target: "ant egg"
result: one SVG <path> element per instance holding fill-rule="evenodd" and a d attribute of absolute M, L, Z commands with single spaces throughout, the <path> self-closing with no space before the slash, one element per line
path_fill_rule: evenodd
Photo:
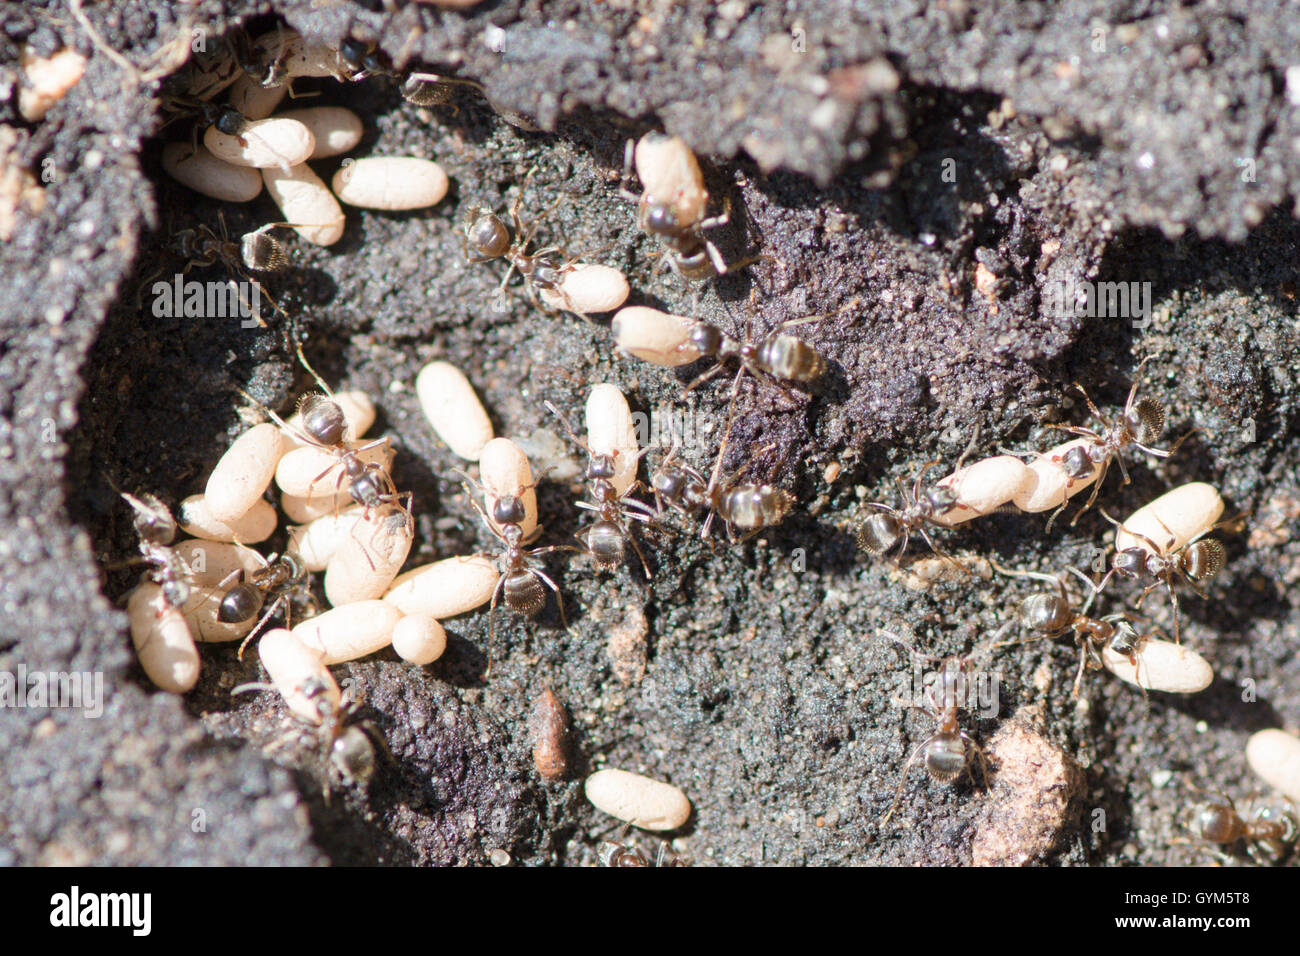
<path fill-rule="evenodd" d="M 404 616 L 398 621 L 393 631 L 392 640 L 393 649 L 402 659 L 418 666 L 425 666 L 435 661 L 442 656 L 446 647 L 446 634 L 442 625 L 432 616 L 416 614 Z"/>
<path fill-rule="evenodd" d="M 1098 478 L 1099 470 L 1094 468 L 1088 476 L 1072 479 L 1065 469 L 1063 463 L 1064 457 L 1072 448 L 1088 446 L 1092 439 L 1078 438 L 1058 445 L 1039 455 L 1027 467 L 1028 472 L 1019 490 L 1012 498 L 1013 504 L 1020 510 L 1032 513 L 1044 511 L 1060 506 L 1065 500 L 1090 486 Z"/>
<path fill-rule="evenodd" d="M 160 586 L 147 581 L 138 586 L 128 598 L 127 612 L 133 642 L 143 669 L 151 681 L 162 690 L 181 695 L 193 688 L 199 676 L 199 654 L 192 635 L 181 611 L 165 602 Z"/>
<path fill-rule="evenodd" d="M 233 164 L 260 169 L 275 167 L 281 169 L 300 165 L 310 158 L 315 148 L 315 141 L 310 130 L 299 121 L 278 117 L 248 121 L 240 133 L 232 135 L 221 132 L 215 125 L 208 127 L 203 136 L 204 145 L 217 158 Z"/>
<path fill-rule="evenodd" d="M 587 776 L 584 787 L 587 798 L 597 809 L 643 829 L 664 831 L 676 829 L 684 824 L 690 816 L 691 805 L 684 793 L 676 787 L 638 774 L 616 769 L 604 769 Z"/>
<path fill-rule="evenodd" d="M 1134 512 L 1116 532 L 1116 551 L 1138 548 L 1154 553 L 1151 545 L 1134 536 L 1141 534 L 1170 553 L 1181 548 L 1193 538 L 1209 530 L 1220 517 L 1224 509 L 1224 503 L 1216 488 L 1204 482 L 1191 482 L 1175 488 Z"/>
<path fill-rule="evenodd" d="M 936 486 L 953 489 L 959 502 L 953 510 L 933 516 L 934 523 L 950 527 L 993 511 L 1018 495 L 1029 478 L 1029 468 L 1018 458 L 1008 455 L 1001 455 L 979 461 L 939 481 Z"/>
<path fill-rule="evenodd" d="M 257 624 L 257 616 L 242 622 L 223 622 L 218 619 L 225 590 L 216 586 L 193 586 L 190 597 L 181 610 L 193 638 L 200 643 L 217 643 L 239 640 L 246 636 Z"/>
<path fill-rule="evenodd" d="M 407 557 L 413 540 L 413 527 L 409 516 L 403 509 L 390 509 L 383 511 L 376 509 L 351 524 L 350 530 L 328 562 L 324 585 L 326 598 L 334 607 L 380 598 L 388 589 Z"/>
<path fill-rule="evenodd" d="M 365 392 L 354 390 L 335 392 L 332 399 L 342 412 L 347 425 L 344 434 L 344 441 L 354 441 L 362 437 L 374 423 L 376 416 L 375 404 Z M 306 445 L 298 435 L 304 432 L 302 414 L 297 411 L 285 421 L 289 428 L 283 432 L 292 444 L 290 447 Z"/>
<path fill-rule="evenodd" d="M 1300 801 L 1300 738 L 1279 729 L 1267 729 L 1251 735 L 1246 747 L 1246 758 L 1254 773 L 1268 784 L 1295 801 Z"/>
<path fill-rule="evenodd" d="M 343 235 L 346 221 L 340 205 L 321 179 L 308 166 L 300 165 L 291 168 L 287 173 L 278 168 L 266 168 L 262 170 L 262 177 L 268 191 L 286 219 L 303 239 L 317 245 L 328 246 L 337 242 Z"/>
<path fill-rule="evenodd" d="M 265 541 L 275 529 L 278 520 L 275 508 L 264 499 L 258 499 L 246 513 L 229 522 L 218 521 L 212 514 L 203 494 L 190 496 L 182 501 L 179 510 L 179 523 L 182 530 L 195 537 L 213 541 L 232 543 L 237 540 L 246 545 Z"/>
<path fill-rule="evenodd" d="M 636 357 L 656 365 L 674 367 L 690 364 L 703 356 L 704 352 L 691 342 L 691 333 L 696 324 L 695 320 L 670 314 L 644 306 L 632 306 L 620 310 L 614 317 L 611 324 L 611 333 L 618 347 Z"/>
<path fill-rule="evenodd" d="M 1132 659 L 1126 654 L 1118 653 L 1107 646 L 1102 649 L 1102 659 L 1106 668 L 1124 681 L 1147 690 L 1187 694 L 1203 691 L 1213 681 L 1214 673 L 1210 664 L 1196 652 L 1174 643 L 1149 637 L 1141 643 Z"/>
<path fill-rule="evenodd" d="M 317 160 L 343 154 L 353 149 L 362 140 L 363 126 L 361 119 L 352 111 L 343 107 L 323 106 L 281 112 L 278 117 L 296 120 L 306 126 L 314 138 L 315 147 L 309 159 Z"/>
<path fill-rule="evenodd" d="M 308 445 L 288 451 L 280 460 L 275 473 L 275 482 L 282 492 L 304 498 L 334 494 L 347 488 L 344 466 L 339 456 L 332 451 Z M 392 464 L 393 450 L 389 442 L 384 442 L 358 453 L 358 457 L 364 464 L 378 464 L 386 473 Z M 358 441 L 344 443 L 348 449 L 358 449 L 369 443 Z"/>
<path fill-rule="evenodd" d="M 696 223 L 704 216 L 709 198 L 697 158 L 682 138 L 654 132 L 645 134 L 636 145 L 634 155 L 635 168 L 642 185 L 647 202 L 669 206 L 678 224 L 687 225 Z"/>
<path fill-rule="evenodd" d="M 60 50 L 47 57 L 35 56 L 25 47 L 20 56 L 22 79 L 18 92 L 18 109 L 24 120 L 31 123 L 41 122 L 49 109 L 71 90 L 83 76 L 87 61 L 86 57 L 70 48 Z"/>
<path fill-rule="evenodd" d="M 549 688 L 535 699 L 530 717 L 530 729 L 533 740 L 532 753 L 536 770 L 544 782 L 553 783 L 560 781 L 568 774 L 568 721 L 563 705 Z"/>
<path fill-rule="evenodd" d="M 295 626 L 291 633 L 327 665 L 334 665 L 366 656 L 389 645 L 401 614 L 393 605 L 377 600 L 365 600 L 329 610 Z"/>
<path fill-rule="evenodd" d="M 335 174 L 331 183 L 335 195 L 343 202 L 356 207 L 393 211 L 418 209 L 436 205 L 446 194 L 450 183 L 446 174 L 436 162 L 415 157 L 369 157 L 345 163 Z"/>
<path fill-rule="evenodd" d="M 279 85 L 267 88 L 242 71 L 229 90 L 228 103 L 248 120 L 265 119 L 273 114 L 289 90 L 288 85 Z"/>
<path fill-rule="evenodd" d="M 551 307 L 583 314 L 611 312 L 624 304 L 630 291 L 626 276 L 616 268 L 594 264 L 575 264 L 562 274 L 557 288 L 541 288 L 540 299 Z"/>
<path fill-rule="evenodd" d="M 614 475 L 610 480 L 617 498 L 624 496 L 636 480 L 639 461 L 639 445 L 635 424 L 626 398 L 617 386 L 609 383 L 602 383 L 592 386 L 586 405 L 587 441 L 591 454 L 611 456 L 614 463 Z"/>
<path fill-rule="evenodd" d="M 292 632 L 282 628 L 268 630 L 260 640 L 258 646 L 259 658 L 268 675 L 292 712 L 304 721 L 316 725 L 321 723 L 326 710 L 333 713 L 338 711 L 341 699 L 340 690 L 332 675 L 321 661 L 320 657 L 303 644 Z M 323 709 L 320 700 L 322 694 L 329 702 L 329 706 Z M 312 688 L 313 694 L 307 694 L 307 688 Z"/>
<path fill-rule="evenodd" d="M 308 572 L 324 572 L 335 554 L 365 513 L 365 506 L 357 505 L 337 513 L 324 515 L 304 524 L 288 528 L 289 543 L 288 549 L 299 557 Z M 313 502 L 318 499 L 305 499 Z"/>
<path fill-rule="evenodd" d="M 341 489 L 337 492 L 307 497 L 282 494 L 280 498 L 280 508 L 290 520 L 298 524 L 305 525 L 322 518 L 335 515 L 352 507 L 354 503 L 350 493 L 345 489 Z"/>
<path fill-rule="evenodd" d="M 204 497 L 210 515 L 220 522 L 231 522 L 243 515 L 262 497 L 270 483 L 286 447 L 281 430 L 275 424 L 265 423 L 254 426 L 239 436 L 217 462 L 209 476 L 204 491 Z"/>
<path fill-rule="evenodd" d="M 200 587 L 216 587 L 235 571 L 241 570 L 248 574 L 264 567 L 255 551 L 232 543 L 212 541 L 196 538 L 183 540 L 173 545 L 173 549 L 184 563 L 191 584 Z"/>
<path fill-rule="evenodd" d="M 443 620 L 480 607 L 490 600 L 501 575 L 492 558 L 477 555 L 452 557 L 421 566 L 399 575 L 382 600 L 406 615 L 422 614 Z"/>
<path fill-rule="evenodd" d="M 529 540 L 537 527 L 537 504 L 533 472 L 527 457 L 519 447 L 507 438 L 495 438 L 483 447 L 479 461 L 481 479 L 484 491 L 484 509 L 493 528 L 500 532 L 501 524 L 494 518 L 494 511 L 500 498 L 517 497 L 524 507 L 524 519 L 518 522 L 524 542 Z"/>
<path fill-rule="evenodd" d="M 431 362 L 417 374 L 416 389 L 422 410 L 439 437 L 457 456 L 470 461 L 477 461 L 484 447 L 493 439 L 494 431 L 490 420 L 471 384 L 459 369 L 447 362 Z"/>
<path fill-rule="evenodd" d="M 202 146 L 194 147 L 187 143 L 174 142 L 163 145 L 161 159 L 162 167 L 167 174 L 188 188 L 215 199 L 239 203 L 251 201 L 261 193 L 263 185 L 262 177 L 257 170 L 244 166 L 233 165 L 217 158 Z"/>

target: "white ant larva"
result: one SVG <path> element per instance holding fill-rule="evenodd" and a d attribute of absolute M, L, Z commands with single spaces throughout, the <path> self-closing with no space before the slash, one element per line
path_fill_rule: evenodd
<path fill-rule="evenodd" d="M 429 615 L 405 615 L 397 622 L 392 635 L 392 645 L 394 650 L 402 659 L 419 666 L 424 666 L 437 660 L 446 649 L 446 635 L 445 630 L 439 621 Z"/>
<path fill-rule="evenodd" d="M 687 822 L 691 812 L 691 802 L 680 789 L 670 784 L 628 771 L 617 769 L 602 769 L 585 778 L 584 789 L 587 799 L 599 810 L 642 829 L 658 831 L 676 830 Z"/>
<path fill-rule="evenodd" d="M 281 112 L 278 116 L 302 123 L 312 134 L 315 145 L 309 159 L 313 161 L 344 154 L 352 150 L 361 140 L 364 130 L 360 117 L 349 109 L 336 106 L 320 106 Z"/>
<path fill-rule="evenodd" d="M 316 147 L 315 140 L 307 126 L 296 120 L 279 117 L 270 117 L 262 120 L 245 121 L 234 134 L 224 132 L 216 125 L 209 126 L 203 135 L 203 144 L 213 156 L 228 163 L 260 169 L 275 168 L 286 174 L 294 167 L 299 166 L 309 159 Z"/>
<path fill-rule="evenodd" d="M 398 576 L 383 599 L 405 615 L 422 614 L 441 620 L 465 613 L 488 603 L 492 598 L 500 578 L 500 573 L 491 557 L 477 555 L 452 557 L 415 568 Z"/>
<path fill-rule="evenodd" d="M 293 635 L 310 650 L 318 654 L 325 665 L 334 665 L 366 656 L 389 645 L 401 614 L 392 604 L 377 600 L 367 600 L 333 608 L 295 626 L 292 630 Z"/>
<path fill-rule="evenodd" d="M 416 157 L 375 157 L 346 161 L 333 177 L 331 184 L 334 194 L 343 202 L 356 207 L 390 211 L 412 210 L 433 206 L 443 199 L 449 187 L 448 176 L 436 162 Z"/>
<path fill-rule="evenodd" d="M 162 690 L 181 695 L 192 689 L 198 680 L 200 664 L 198 652 L 193 636 L 181 610 L 166 598 L 161 587 L 151 582 L 142 582 L 128 597 L 127 612 L 133 642 L 142 667 L 151 681 Z"/>
<path fill-rule="evenodd" d="M 214 156 L 202 145 L 196 148 L 187 143 L 173 142 L 163 145 L 161 161 L 164 171 L 171 177 L 192 190 L 221 201 L 240 203 L 252 201 L 263 191 L 263 181 L 260 172 L 253 168 L 231 164 Z"/>
<path fill-rule="evenodd" d="M 581 263 L 572 263 L 561 273 L 558 284 L 553 287 L 539 286 L 539 294 L 542 302 L 554 309 L 569 311 L 582 315 L 611 312 L 624 304 L 631 290 L 625 275 L 618 269 L 604 265 Z"/>
<path fill-rule="evenodd" d="M 330 559 L 326 570 L 324 588 L 327 600 L 335 607 L 359 601 L 378 599 L 386 592 L 408 555 L 413 541 L 414 530 L 408 507 L 374 509 L 350 526 L 347 534 Z"/>
<path fill-rule="evenodd" d="M 1223 499 L 1214 487 L 1204 482 L 1192 482 L 1175 488 L 1134 512 L 1118 528 L 1115 539 L 1116 551 L 1123 551 L 1133 548 L 1142 548 L 1153 554 L 1163 549 L 1167 553 L 1172 553 L 1210 530 L 1221 516 L 1224 509 Z"/>
<path fill-rule="evenodd" d="M 248 429 L 236 439 L 218 461 L 209 476 L 203 492 L 209 514 L 218 521 L 227 523 L 235 521 L 248 512 L 263 495 L 270 484 L 286 446 L 281 430 L 272 424 L 264 423 Z"/>
<path fill-rule="evenodd" d="M 1267 729 L 1254 733 L 1247 742 L 1246 757 L 1251 769 L 1266 783 L 1294 800 L 1300 801 L 1300 738 L 1281 729 Z"/>
<path fill-rule="evenodd" d="M 286 220 L 303 239 L 316 245 L 329 246 L 342 239 L 346 223 L 344 214 L 337 200 L 322 180 L 307 165 L 298 165 L 286 171 L 276 168 L 262 168 L 262 177 L 268 192 L 279 207 Z"/>
<path fill-rule="evenodd" d="M 484 448 L 494 437 L 493 426 L 472 385 L 459 369 L 447 362 L 430 362 L 417 374 L 416 389 L 422 410 L 437 434 L 457 456 L 470 461 L 477 461 Z"/>
<path fill-rule="evenodd" d="M 252 544 L 264 541 L 274 532 L 278 521 L 276 510 L 268 501 L 259 498 L 248 511 L 232 522 L 221 522 L 212 515 L 204 496 L 200 494 L 190 496 L 182 501 L 179 508 L 179 522 L 182 530 L 195 537 L 213 541 L 232 543 L 236 541 Z"/>

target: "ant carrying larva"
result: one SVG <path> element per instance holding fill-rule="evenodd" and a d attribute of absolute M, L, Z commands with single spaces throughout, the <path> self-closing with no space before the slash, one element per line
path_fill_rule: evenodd
<path fill-rule="evenodd" d="M 629 139 L 626 145 L 620 195 L 637 203 L 637 221 L 640 228 L 659 239 L 665 246 L 665 259 L 676 273 L 686 279 L 705 279 L 721 276 L 756 261 L 759 256 L 728 265 L 714 244 L 703 236 L 704 231 L 727 224 L 730 220 L 730 200 L 725 198 L 722 214 L 711 218 L 706 217 L 709 197 L 697 159 L 683 139 L 650 131 L 635 143 Z M 639 194 L 629 188 L 634 166 L 644 191 Z"/>
<path fill-rule="evenodd" d="M 597 520 L 576 535 L 600 571 L 616 570 L 625 560 L 627 543 L 631 545 L 639 560 L 648 581 L 651 575 L 645 556 L 631 531 L 633 521 L 652 522 L 658 514 L 653 508 L 627 496 L 641 484 L 635 481 L 619 494 L 614 481 L 619 469 L 614 455 L 597 453 L 574 432 L 568 421 L 549 400 L 544 404 L 561 422 L 572 440 L 588 453 L 589 458 L 585 473 L 592 502 L 577 502 L 577 507 L 594 512 Z M 646 452 L 635 453 L 636 460 Z"/>
<path fill-rule="evenodd" d="M 623 303 L 628 293 L 626 278 L 617 270 L 601 266 L 581 265 L 558 246 L 546 246 L 531 253 L 527 251 L 539 224 L 562 200 L 557 200 L 549 209 L 526 224 L 519 217 L 519 207 L 534 170 L 530 169 L 509 208 L 510 227 L 494 213 L 482 208 L 472 208 L 460 235 L 471 265 L 502 258 L 510 264 L 494 296 L 495 308 L 504 312 L 504 299 L 510 278 L 517 272 L 523 277 L 532 304 L 545 311 L 567 310 L 588 319 L 588 312 L 610 311 Z M 567 287 L 572 279 L 576 283 L 571 291 Z"/>
<path fill-rule="evenodd" d="M 138 497 L 119 491 L 120 495 L 134 510 L 133 525 L 138 538 L 139 560 L 151 566 L 151 570 L 146 572 L 146 578 L 160 586 L 163 597 L 168 605 L 180 609 L 189 601 L 191 593 L 190 571 L 186 563 L 172 546 L 176 536 L 177 524 L 170 510 L 155 495 L 147 494 Z"/>

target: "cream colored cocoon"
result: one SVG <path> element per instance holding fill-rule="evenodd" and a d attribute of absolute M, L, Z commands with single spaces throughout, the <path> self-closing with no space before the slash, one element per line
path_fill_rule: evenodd
<path fill-rule="evenodd" d="M 1041 454 L 1028 465 L 1028 474 L 1018 493 L 1012 499 L 1014 505 L 1021 510 L 1030 513 L 1045 511 L 1060 506 L 1069 498 L 1092 485 L 1100 473 L 1096 467 L 1088 476 L 1080 479 L 1071 479 L 1065 471 L 1062 462 L 1065 455 L 1073 448 L 1089 444 L 1091 439 L 1079 438 L 1059 445 Z"/>
<path fill-rule="evenodd" d="M 259 498 L 247 512 L 232 522 L 222 522 L 213 517 L 204 495 L 194 495 L 182 500 L 178 514 L 178 521 L 182 529 L 192 536 L 209 540 L 231 543 L 237 540 L 245 544 L 259 543 L 269 537 L 275 529 L 278 518 L 275 508 L 264 499 Z"/>
<path fill-rule="evenodd" d="M 493 510 L 496 503 L 501 497 L 514 496 L 519 498 L 524 506 L 525 516 L 520 525 L 523 541 L 529 540 L 537 529 L 537 506 L 534 477 L 531 466 L 524 452 L 508 438 L 497 438 L 485 445 L 480 455 L 480 476 L 484 489 L 484 509 L 493 528 L 500 532 L 502 527 L 493 519 Z"/>
<path fill-rule="evenodd" d="M 138 586 L 128 598 L 127 613 L 133 643 L 143 669 L 151 681 L 163 691 L 182 694 L 193 688 L 199 676 L 200 660 L 196 644 L 180 609 L 168 605 L 158 584 L 146 582 Z"/>
<path fill-rule="evenodd" d="M 587 400 L 585 412 L 588 445 L 592 454 L 613 456 L 615 474 L 611 482 L 618 497 L 625 495 L 636 480 L 639 461 L 639 444 L 634 420 L 625 396 L 617 386 L 609 383 L 600 383 L 592 387 Z"/>
<path fill-rule="evenodd" d="M 337 712 L 341 698 L 339 687 L 319 656 L 305 645 L 290 631 L 283 629 L 271 629 L 259 639 L 258 650 L 259 657 L 271 680 L 292 712 L 304 721 L 318 725 L 322 722 L 321 697 Z"/>
<path fill-rule="evenodd" d="M 1123 522 L 1123 527 L 1116 530 L 1115 544 L 1117 550 L 1139 547 L 1150 553 L 1160 550 L 1167 554 L 1179 550 L 1193 538 L 1212 528 L 1224 511 L 1224 502 L 1216 489 L 1207 483 L 1193 482 L 1178 487 L 1163 495 L 1136 511 Z M 1149 539 L 1157 548 L 1135 537 L 1139 534 Z"/>
<path fill-rule="evenodd" d="M 262 169 L 262 176 L 268 192 L 279 207 L 284 218 L 304 240 L 322 246 L 332 245 L 342 238 L 346 222 L 340 205 L 321 179 L 307 165 L 298 165 L 285 172 L 278 168 Z"/>
<path fill-rule="evenodd" d="M 704 353 L 690 344 L 690 333 L 695 324 L 694 320 L 642 306 L 633 306 L 618 310 L 611 323 L 611 334 L 617 346 L 624 351 L 642 360 L 664 367 L 676 367 L 689 364 L 701 358 Z"/>
<path fill-rule="evenodd" d="M 325 665 L 333 665 L 363 657 L 391 644 L 393 630 L 402 614 L 393 605 L 377 600 L 368 600 L 334 608 L 295 626 L 292 632 L 308 649 L 318 654 Z"/>
<path fill-rule="evenodd" d="M 1300 802 L 1300 738 L 1279 729 L 1268 729 L 1254 733 L 1248 741 L 1246 748 L 1247 761 L 1254 772 L 1266 783 L 1295 801 Z"/>
<path fill-rule="evenodd" d="M 488 603 L 500 579 L 500 573 L 492 559 L 480 556 L 456 556 L 418 567 L 398 576 L 383 599 L 405 615 L 423 614 L 442 620 L 467 612 Z"/>
<path fill-rule="evenodd" d="M 585 780 L 585 792 L 589 801 L 600 810 L 643 829 L 661 831 L 673 830 L 683 825 L 690 816 L 691 806 L 685 794 L 676 787 L 638 774 L 616 769 L 605 769 L 592 774 Z"/>
<path fill-rule="evenodd" d="M 949 513 L 933 517 L 935 522 L 947 526 L 952 526 L 993 511 L 1018 495 L 1030 477 L 1030 470 L 1018 457 L 1004 455 L 981 460 L 939 481 L 937 486 L 952 488 L 960 504 Z"/>
<path fill-rule="evenodd" d="M 164 171 L 171 177 L 194 191 L 221 201 L 241 203 L 253 200 L 261 193 L 263 186 L 262 176 L 256 169 L 232 164 L 217 158 L 202 146 L 196 148 L 188 143 L 173 142 L 164 145 L 161 160 Z"/>
<path fill-rule="evenodd" d="M 1105 667 L 1126 682 L 1146 689 L 1172 693 L 1195 693 L 1205 689 L 1212 682 L 1214 674 L 1211 665 L 1197 653 L 1186 647 L 1162 640 L 1150 638 L 1143 642 L 1136 654 L 1137 668 L 1128 656 L 1116 653 L 1108 647 L 1103 649 L 1102 656 Z"/>
<path fill-rule="evenodd" d="M 413 540 L 413 528 L 408 515 L 400 510 L 375 509 L 352 524 L 328 562 L 324 586 L 327 600 L 335 607 L 362 601 L 378 599 L 385 593 L 405 561 Z"/>
<path fill-rule="evenodd" d="M 238 135 L 229 135 L 210 125 L 203 135 L 204 144 L 214 157 L 232 164 L 262 169 L 274 167 L 284 169 L 298 166 L 310 158 L 315 148 L 315 141 L 309 129 L 301 122 L 280 117 L 271 117 L 266 119 L 249 121 Z"/>
<path fill-rule="evenodd" d="M 448 177 L 437 163 L 414 157 L 369 157 L 353 161 L 349 160 L 335 173 L 331 184 L 338 199 L 352 206 L 389 211 L 411 210 L 435 205 L 445 196 L 449 185 Z"/>
<path fill-rule="evenodd" d="M 265 492 L 275 474 L 276 468 L 287 446 L 278 426 L 268 423 L 253 426 L 237 438 L 217 462 L 207 480 L 204 495 L 209 515 L 225 524 L 235 521 L 248 512 Z"/>
<path fill-rule="evenodd" d="M 417 374 L 416 389 L 422 410 L 439 437 L 457 456 L 469 461 L 477 461 L 485 445 L 493 439 L 494 433 L 492 425 L 472 385 L 459 369 L 447 362 L 431 362 Z"/>

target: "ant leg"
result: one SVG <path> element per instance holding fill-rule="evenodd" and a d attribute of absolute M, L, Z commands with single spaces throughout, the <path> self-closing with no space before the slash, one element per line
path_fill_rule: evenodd
<path fill-rule="evenodd" d="M 987 789 L 989 784 L 988 767 L 987 760 L 982 749 L 973 737 L 964 731 L 959 731 L 960 737 L 964 743 L 969 744 L 978 758 L 979 758 L 984 787 Z M 972 775 L 972 783 L 974 783 L 973 773 Z"/>
<path fill-rule="evenodd" d="M 334 400 L 335 396 L 330 388 L 323 379 L 314 369 L 307 360 L 303 351 L 302 345 L 299 341 L 296 346 L 297 357 L 302 365 L 314 379 L 317 384 L 330 399 Z"/>
<path fill-rule="evenodd" d="M 552 579 L 539 569 L 530 568 L 529 571 L 550 588 L 555 594 L 562 624 L 565 630 L 569 629 L 564 609 L 563 598 L 559 588 Z M 545 553 L 550 550 L 566 550 L 559 547 L 542 549 L 532 554 Z"/>
<path fill-rule="evenodd" d="M 1084 513 L 1093 505 L 1096 500 L 1107 473 L 1109 465 L 1109 458 L 1098 464 L 1098 476 L 1092 484 L 1091 493 L 1086 503 L 1075 515 L 1069 524 L 1072 528 Z M 1124 477 L 1124 486 L 1131 482 L 1121 457 L 1117 459 Z M 1068 497 L 1061 507 L 1062 511 L 1068 502 Z M 1051 524 L 1049 520 L 1048 530 Z"/>
<path fill-rule="evenodd" d="M 880 821 L 879 825 L 883 827 L 895 812 L 901 799 L 903 788 L 906 782 L 908 772 L 913 764 L 920 755 L 929 741 L 922 742 L 912 753 L 904 766 L 894 800 L 889 810 Z"/>
<path fill-rule="evenodd" d="M 682 395 L 684 397 L 697 387 L 715 376 L 726 369 L 720 362 L 699 376 L 683 389 Z"/>
<path fill-rule="evenodd" d="M 493 592 L 490 604 L 488 622 L 488 663 L 484 673 L 485 680 L 489 677 L 493 665 L 495 638 L 495 611 L 507 577 L 506 573 L 502 573 Z"/>
<path fill-rule="evenodd" d="M 634 535 L 629 532 L 627 537 L 637 555 L 643 570 L 647 583 L 649 582 L 652 576 L 646 560 L 645 556 Z"/>
<path fill-rule="evenodd" d="M 262 629 L 273 615 L 279 608 L 282 602 L 286 602 L 286 598 L 282 596 L 275 600 L 264 614 L 257 624 L 249 633 L 241 644 L 237 654 L 237 660 L 242 661 L 242 656 L 247 645 Z M 286 623 L 288 613 L 286 604 Z"/>

